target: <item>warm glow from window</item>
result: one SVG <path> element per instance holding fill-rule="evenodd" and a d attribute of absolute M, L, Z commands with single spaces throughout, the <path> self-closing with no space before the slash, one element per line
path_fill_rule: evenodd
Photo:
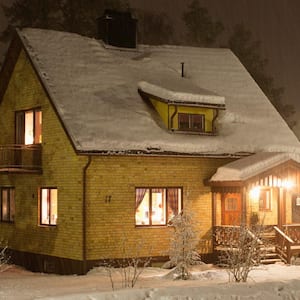
<path fill-rule="evenodd" d="M 136 210 L 135 215 L 136 225 L 165 225 L 175 216 L 182 210 L 182 203 L 181 194 L 182 190 L 179 188 L 136 188 Z"/>
<path fill-rule="evenodd" d="M 41 190 L 41 212 L 40 223 L 43 225 L 56 225 L 57 221 L 57 189 L 51 188 L 52 189 L 44 188 L 42 189 Z"/>
<path fill-rule="evenodd" d="M 33 111 L 28 111 L 26 112 L 25 113 L 25 145 L 29 145 L 34 143 L 34 123 L 33 125 L 34 116 Z"/>

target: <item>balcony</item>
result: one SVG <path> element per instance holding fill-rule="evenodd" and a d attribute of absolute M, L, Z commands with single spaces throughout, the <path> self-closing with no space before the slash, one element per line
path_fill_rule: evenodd
<path fill-rule="evenodd" d="M 41 173 L 42 171 L 41 152 L 42 148 L 40 144 L 30 145 L 19 145 L 13 144 L 15 145 L 0 145 L 0 173 L 6 172 L 15 173 Z"/>

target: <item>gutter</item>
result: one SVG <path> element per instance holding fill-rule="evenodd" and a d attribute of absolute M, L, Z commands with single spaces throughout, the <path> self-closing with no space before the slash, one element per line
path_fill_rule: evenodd
<path fill-rule="evenodd" d="M 82 275 L 86 274 L 87 270 L 87 261 L 86 232 L 86 224 L 87 214 L 86 207 L 87 187 L 87 171 L 92 161 L 92 156 L 88 156 L 88 160 L 87 164 L 83 167 L 83 181 L 82 210 L 82 263 L 83 261 L 82 268 Z"/>

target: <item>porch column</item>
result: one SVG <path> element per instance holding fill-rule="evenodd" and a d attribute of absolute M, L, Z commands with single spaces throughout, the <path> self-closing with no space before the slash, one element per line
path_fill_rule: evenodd
<path fill-rule="evenodd" d="M 282 228 L 282 224 L 283 226 L 286 222 L 286 211 L 285 207 L 286 203 L 285 199 L 286 197 L 286 192 L 285 188 L 279 188 L 278 195 L 278 213 L 277 211 L 278 219 L 278 227 L 281 228 Z"/>
<path fill-rule="evenodd" d="M 247 188 L 244 186 L 242 189 L 242 211 L 241 220 L 241 224 L 246 224 L 247 220 Z"/>

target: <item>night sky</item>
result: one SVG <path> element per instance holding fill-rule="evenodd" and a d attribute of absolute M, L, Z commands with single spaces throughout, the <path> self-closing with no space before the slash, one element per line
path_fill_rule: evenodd
<path fill-rule="evenodd" d="M 293 104 L 298 112 L 293 119 L 297 120 L 300 116 L 300 101 L 299 97 L 300 91 L 300 36 L 299 32 L 300 26 L 300 0 L 199 0 L 200 5 L 206 7 L 214 20 L 219 20 L 223 23 L 226 30 L 223 36 L 229 36 L 232 31 L 233 26 L 238 23 L 243 23 L 253 34 L 253 39 L 261 41 L 261 55 L 269 61 L 267 73 L 274 78 L 276 87 L 285 87 L 285 92 L 283 98 L 284 103 Z M 184 34 L 184 26 L 181 17 L 187 6 L 188 0 L 128 0 L 133 8 L 141 8 L 153 11 L 166 13 L 172 21 L 175 33 L 180 39 Z M 0 11 L 0 26 L 3 26 L 5 21 L 2 11 Z M 10 0 L 0 0 L 0 3 L 10 3 Z M 299 128 L 300 133 L 300 124 L 298 124 Z"/>

